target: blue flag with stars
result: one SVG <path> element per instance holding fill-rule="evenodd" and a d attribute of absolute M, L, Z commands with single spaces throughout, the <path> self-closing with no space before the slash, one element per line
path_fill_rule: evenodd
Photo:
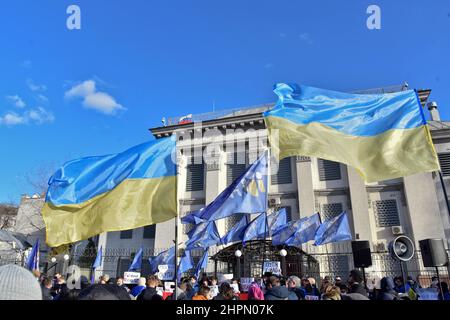
<path fill-rule="evenodd" d="M 143 248 L 141 247 L 137 253 L 135 255 L 133 261 L 130 266 L 128 271 L 134 271 L 141 270 L 142 261 L 143 253 Z"/>
<path fill-rule="evenodd" d="M 315 245 L 321 245 L 329 243 L 350 240 L 352 240 L 352 237 L 347 215 L 345 211 L 339 215 L 329 220 L 322 223 L 316 233 L 315 238 Z"/>
<path fill-rule="evenodd" d="M 178 268 L 178 280 L 181 280 L 181 275 L 185 272 L 189 271 L 189 270 L 194 268 L 194 267 L 190 251 L 186 249 L 180 261 Z"/>
<path fill-rule="evenodd" d="M 31 251 L 27 259 L 26 266 L 27 269 L 31 271 L 35 270 L 39 270 L 39 253 L 40 241 L 38 238 L 33 246 Z"/>
<path fill-rule="evenodd" d="M 268 151 L 265 151 L 263 155 L 258 158 L 241 176 L 234 181 L 214 200 L 203 210 L 200 218 L 207 221 L 211 221 L 221 219 L 239 213 L 252 214 L 265 212 L 267 208 L 268 182 Z"/>
<path fill-rule="evenodd" d="M 102 246 L 101 246 L 97 253 L 96 258 L 92 266 L 91 284 L 93 284 L 95 280 L 95 270 L 99 267 L 101 266 L 102 262 Z"/>
<path fill-rule="evenodd" d="M 208 261 L 208 249 L 206 249 L 203 254 L 203 255 L 198 264 L 195 273 L 195 275 L 197 278 L 198 279 L 200 275 L 202 269 L 206 269 Z"/>
<path fill-rule="evenodd" d="M 281 209 L 275 212 L 274 212 L 267 217 L 269 229 L 269 235 L 267 236 L 270 236 L 276 233 L 280 230 L 285 226 L 286 226 L 288 218 L 287 216 L 287 212 L 285 208 L 281 208 Z"/>
<path fill-rule="evenodd" d="M 175 266 L 175 248 L 174 246 L 169 249 L 163 252 L 162 252 L 156 256 L 155 257 L 149 258 L 150 266 L 150 271 L 153 275 L 159 271 L 158 268 L 159 265 L 170 265 Z"/>
<path fill-rule="evenodd" d="M 242 241 L 244 237 L 245 231 L 248 227 L 249 221 L 248 215 L 244 215 L 238 223 L 234 225 L 232 229 L 222 238 L 222 244 L 226 245 L 227 243 Z"/>
<path fill-rule="evenodd" d="M 265 237 L 265 232 L 269 232 L 266 222 L 266 213 L 263 213 L 258 216 L 250 223 L 245 231 L 243 239 L 244 246 L 246 242 L 250 240 L 256 239 L 260 239 Z"/>
<path fill-rule="evenodd" d="M 315 237 L 317 231 L 320 226 L 320 218 L 319 214 L 315 214 L 305 219 L 301 219 L 299 224 L 297 224 L 297 228 L 295 232 L 285 243 L 287 245 L 294 246 L 298 246 L 309 241 L 314 241 Z"/>
<path fill-rule="evenodd" d="M 193 233 L 192 237 L 187 241 L 186 240 L 186 245 L 185 249 L 188 250 L 194 249 L 201 248 L 205 249 L 211 246 L 221 244 L 221 238 L 214 221 L 212 221 L 196 226 L 200 230 Z"/>

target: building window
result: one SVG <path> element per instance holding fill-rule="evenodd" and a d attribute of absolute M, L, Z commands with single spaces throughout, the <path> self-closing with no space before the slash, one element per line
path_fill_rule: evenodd
<path fill-rule="evenodd" d="M 187 172 L 186 191 L 202 191 L 204 188 L 204 163 L 200 163 L 202 164 L 188 164 L 187 167 Z"/>
<path fill-rule="evenodd" d="M 244 214 L 235 214 L 231 216 L 229 216 L 226 220 L 225 226 L 226 228 L 226 232 L 230 231 L 239 221 L 243 218 Z"/>
<path fill-rule="evenodd" d="M 155 237 L 156 225 L 149 225 L 144 227 L 143 238 L 146 239 L 154 239 Z"/>
<path fill-rule="evenodd" d="M 325 221 L 329 220 L 337 216 L 343 212 L 343 207 L 342 203 L 330 203 L 326 204 L 323 204 L 322 207 L 322 220 Z"/>
<path fill-rule="evenodd" d="M 183 230 L 184 234 L 188 234 L 195 226 L 194 224 L 188 223 L 187 224 L 183 224 Z"/>
<path fill-rule="evenodd" d="M 288 184 L 292 183 L 291 161 L 290 157 L 282 159 L 279 163 L 278 170 L 278 172 L 274 173 L 275 168 L 272 169 L 271 182 L 273 185 Z"/>
<path fill-rule="evenodd" d="M 227 153 L 227 185 L 229 185 L 235 180 L 241 176 L 245 171 L 247 167 L 248 163 L 248 153 L 244 151 L 242 152 Z"/>
<path fill-rule="evenodd" d="M 442 175 L 445 176 L 450 176 L 450 153 L 440 153 L 439 155 L 438 153 L 439 162 L 441 167 Z"/>
<path fill-rule="evenodd" d="M 341 179 L 341 175 L 340 164 L 336 162 L 322 159 L 319 158 L 318 161 L 319 177 L 320 181 L 339 180 Z"/>
<path fill-rule="evenodd" d="M 377 226 L 380 227 L 385 227 L 396 226 L 400 225 L 400 222 L 398 210 L 397 203 L 395 199 L 390 199 L 387 200 L 374 201 L 374 209 L 376 218 Z"/>
<path fill-rule="evenodd" d="M 133 235 L 133 230 L 131 229 L 129 230 L 125 230 L 120 232 L 120 239 L 132 239 Z"/>

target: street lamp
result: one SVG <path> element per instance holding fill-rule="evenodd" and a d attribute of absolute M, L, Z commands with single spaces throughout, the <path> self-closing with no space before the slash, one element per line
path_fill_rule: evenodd
<path fill-rule="evenodd" d="M 69 260 L 69 258 L 70 258 L 68 254 L 65 254 L 64 257 L 63 257 L 65 261 Z"/>
<path fill-rule="evenodd" d="M 238 250 L 236 250 L 234 254 L 235 254 L 236 259 L 237 273 L 237 278 L 239 279 L 241 275 L 241 267 L 240 258 L 242 255 L 242 250 L 241 252 L 238 248 Z"/>
<path fill-rule="evenodd" d="M 287 251 L 285 249 L 281 249 L 279 252 L 279 253 L 281 257 L 282 270 L 282 274 L 285 276 L 287 275 L 286 268 L 286 261 Z"/>
<path fill-rule="evenodd" d="M 51 260 L 52 263 L 55 263 L 57 259 L 54 257 L 52 257 Z"/>

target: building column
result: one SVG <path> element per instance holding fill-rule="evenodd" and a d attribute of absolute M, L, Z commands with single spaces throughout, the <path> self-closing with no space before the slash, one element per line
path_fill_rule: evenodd
<path fill-rule="evenodd" d="M 426 173 L 422 174 L 418 174 L 406 177 L 404 177 L 404 185 L 405 195 L 408 207 L 412 236 L 418 249 L 418 241 L 429 238 L 441 238 L 445 240 L 445 234 L 443 226 L 443 222 L 441 218 L 437 193 L 441 190 L 436 190 L 434 181 L 433 181 L 431 173 Z"/>
<path fill-rule="evenodd" d="M 205 165 L 205 206 L 212 202 L 226 187 L 226 165 L 225 167 L 226 155 L 221 145 L 219 151 L 217 147 L 217 151 Z M 225 219 L 222 219 L 215 222 L 218 229 L 220 235 L 223 236 L 225 229 Z M 215 272 L 215 264 L 210 260 L 207 265 L 205 272 L 211 273 Z M 210 257 L 224 247 L 221 246 L 218 246 L 210 248 L 209 253 Z"/>
<path fill-rule="evenodd" d="M 367 240 L 371 242 L 373 241 L 372 237 L 370 220 L 368 204 L 368 198 L 365 183 L 361 177 L 355 169 L 351 167 L 347 167 L 349 188 L 350 192 L 350 198 L 352 210 L 351 221 L 350 222 L 355 240 Z"/>
<path fill-rule="evenodd" d="M 297 185 L 298 198 L 299 218 L 300 218 L 312 215 L 315 211 L 314 192 L 313 188 L 312 173 L 311 158 L 303 156 L 297 156 L 296 159 Z"/>

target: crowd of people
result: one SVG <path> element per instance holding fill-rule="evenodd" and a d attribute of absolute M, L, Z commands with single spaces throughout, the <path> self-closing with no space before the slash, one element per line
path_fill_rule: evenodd
<path fill-rule="evenodd" d="M 241 299 L 256 300 L 396 300 L 405 299 L 414 300 L 419 299 L 422 287 L 412 277 L 408 277 L 405 284 L 402 277 L 391 278 L 387 277 L 382 278 L 378 287 L 372 283 L 364 284 L 362 273 L 356 269 L 351 271 L 346 281 L 338 276 L 333 279 L 326 275 L 320 282 L 320 286 L 316 286 L 316 279 L 312 277 L 300 278 L 296 276 L 283 277 L 267 273 L 260 279 L 256 279 L 251 283 L 241 284 L 238 278 L 219 282 L 216 277 L 209 277 L 205 275 L 199 279 L 194 276 L 182 278 L 174 293 L 165 296 L 161 294 L 162 283 L 156 275 L 151 275 L 146 278 L 139 278 L 135 285 L 124 284 L 124 278 L 112 278 L 103 274 L 95 283 L 91 284 L 86 277 L 80 277 L 77 288 L 70 289 L 66 282 L 65 277 L 60 274 L 49 277 L 36 271 L 32 273 L 17 265 L 0 266 L 0 300 L 126 300 L 151 301 L 167 299 L 172 300 L 237 300 Z M 433 277 L 429 288 L 437 293 L 437 300 L 450 300 L 448 284 Z"/>

